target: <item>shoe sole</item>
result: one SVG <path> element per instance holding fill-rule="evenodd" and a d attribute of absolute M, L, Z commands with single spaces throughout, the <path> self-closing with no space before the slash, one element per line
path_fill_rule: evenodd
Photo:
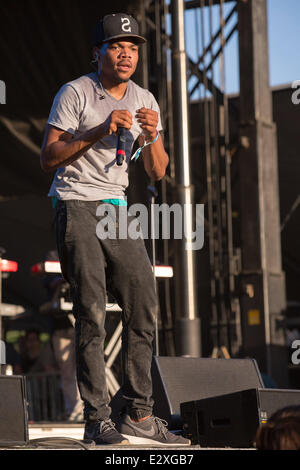
<path fill-rule="evenodd" d="M 122 433 L 123 436 L 128 440 L 130 444 L 145 445 L 150 445 L 148 444 L 159 446 L 190 446 L 192 441 L 188 441 L 188 443 L 168 443 L 145 438 L 141 437 L 133 436 Z"/>
<path fill-rule="evenodd" d="M 124 438 L 125 439 L 120 442 L 110 443 L 104 442 L 96 443 L 98 442 L 94 440 L 89 438 L 90 439 L 85 438 L 84 441 L 91 442 L 91 441 L 95 443 L 94 444 L 99 446 L 102 445 L 129 445 L 130 443 L 128 439 L 124 437 Z"/>
<path fill-rule="evenodd" d="M 118 442 L 112 443 L 108 443 L 104 442 L 98 443 L 94 441 L 97 447 L 98 446 L 121 446 L 130 445 L 130 444 L 129 440 L 126 439 L 122 441 L 117 443 Z"/>

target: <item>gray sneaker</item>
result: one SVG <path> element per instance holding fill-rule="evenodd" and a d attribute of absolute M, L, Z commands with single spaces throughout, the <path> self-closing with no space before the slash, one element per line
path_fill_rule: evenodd
<path fill-rule="evenodd" d="M 135 444 L 171 446 L 191 446 L 191 441 L 173 433 L 168 431 L 167 427 L 168 423 L 165 420 L 152 416 L 141 422 L 132 421 L 129 415 L 124 415 L 121 420 L 118 429 L 123 436 L 129 440 L 130 444 Z"/>
<path fill-rule="evenodd" d="M 98 445 L 123 445 L 129 444 L 129 441 L 115 429 L 115 425 L 110 418 L 105 420 L 91 421 L 86 421 L 84 436 L 84 440 L 90 440 L 94 441 Z"/>

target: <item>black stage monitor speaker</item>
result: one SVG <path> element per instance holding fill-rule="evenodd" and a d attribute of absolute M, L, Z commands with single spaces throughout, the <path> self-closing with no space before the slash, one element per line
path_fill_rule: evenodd
<path fill-rule="evenodd" d="M 300 390 L 266 389 L 251 389 L 234 393 L 181 404 L 181 413 L 184 424 L 185 435 L 191 439 L 193 444 L 199 444 L 203 447 L 219 447 L 248 448 L 254 446 L 255 435 L 259 425 L 266 422 L 275 411 L 287 406 L 300 404 Z"/>
<path fill-rule="evenodd" d="M 182 422 L 180 414 L 180 403 L 187 402 L 193 400 L 198 400 L 251 388 L 263 388 L 263 382 L 255 360 L 251 359 L 222 359 L 154 356 L 153 360 L 152 369 L 154 408 L 154 414 L 159 417 L 165 419 L 168 423 L 170 429 L 182 429 Z M 118 420 L 118 413 L 125 407 L 125 402 L 122 398 L 119 391 L 113 399 L 111 403 L 113 419 Z"/>
<path fill-rule="evenodd" d="M 182 420 L 180 414 L 180 404 L 187 401 L 203 399 L 251 388 L 263 388 L 263 382 L 258 369 L 256 361 L 252 359 L 223 359 L 201 358 L 173 357 L 154 357 L 152 368 L 153 386 L 153 397 L 155 401 L 155 406 L 154 410 L 156 415 L 168 421 L 169 425 L 171 429 L 180 429 L 182 426 Z"/>
<path fill-rule="evenodd" d="M 25 378 L 22 376 L 0 376 L 0 446 L 20 445 L 24 445 L 28 443 L 28 429 L 27 404 L 25 386 Z"/>

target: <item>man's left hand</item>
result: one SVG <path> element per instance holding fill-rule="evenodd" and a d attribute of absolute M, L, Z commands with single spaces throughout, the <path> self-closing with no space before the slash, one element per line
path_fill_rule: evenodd
<path fill-rule="evenodd" d="M 136 118 L 144 132 L 143 133 L 148 141 L 154 140 L 157 134 L 158 117 L 158 113 L 151 109 L 144 108 L 144 107 L 136 111 Z"/>

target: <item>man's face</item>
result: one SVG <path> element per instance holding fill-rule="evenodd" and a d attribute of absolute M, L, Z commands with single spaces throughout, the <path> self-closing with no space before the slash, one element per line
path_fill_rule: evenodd
<path fill-rule="evenodd" d="M 138 59 L 138 45 L 128 41 L 109 42 L 105 53 L 101 55 L 101 74 L 112 81 L 115 84 L 127 82 L 136 70 Z"/>

